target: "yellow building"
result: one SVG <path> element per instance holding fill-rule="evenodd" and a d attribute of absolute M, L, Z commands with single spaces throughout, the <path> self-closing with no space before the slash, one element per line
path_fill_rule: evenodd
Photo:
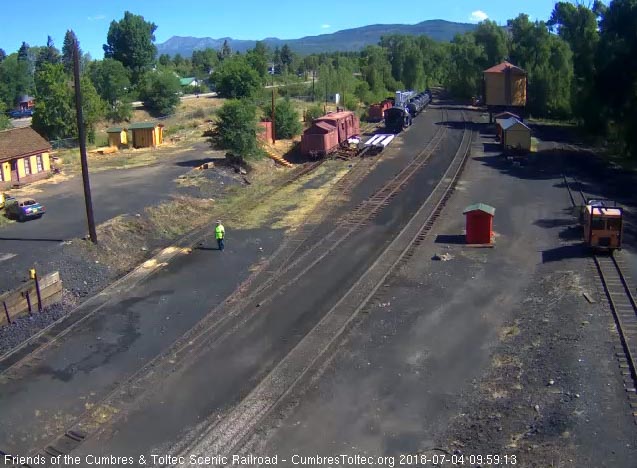
<path fill-rule="evenodd" d="M 128 146 L 128 133 L 126 128 L 120 127 L 112 127 L 106 130 L 108 137 L 108 145 L 111 147 L 115 147 L 119 148 L 123 147 Z"/>
<path fill-rule="evenodd" d="M 163 125 L 150 122 L 144 122 L 140 123 L 130 124 L 129 129 L 132 133 L 132 144 L 134 148 L 153 147 L 157 147 L 163 143 Z"/>
<path fill-rule="evenodd" d="M 491 114 L 509 110 L 513 111 L 517 114 L 523 116 L 527 98 L 527 73 L 522 69 L 506 61 L 488 69 L 483 72 L 484 82 L 484 94 L 485 102 Z"/>
<path fill-rule="evenodd" d="M 51 172 L 50 158 L 51 144 L 30 127 L 24 127 L 0 131 L 0 186 L 7 187 L 26 184 L 45 177 Z"/>
<path fill-rule="evenodd" d="M 531 131 L 529 127 L 515 118 L 510 118 L 501 123 L 503 137 L 502 138 L 502 142 L 504 150 L 507 151 L 511 150 L 525 152 L 529 152 L 531 148 Z"/>

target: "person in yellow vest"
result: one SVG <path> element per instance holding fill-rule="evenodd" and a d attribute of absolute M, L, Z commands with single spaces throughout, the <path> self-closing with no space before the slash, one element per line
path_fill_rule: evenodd
<path fill-rule="evenodd" d="M 218 245 L 218 250 L 223 252 L 224 248 L 225 229 L 220 220 L 217 220 L 215 230 L 215 237 L 217 241 Z"/>

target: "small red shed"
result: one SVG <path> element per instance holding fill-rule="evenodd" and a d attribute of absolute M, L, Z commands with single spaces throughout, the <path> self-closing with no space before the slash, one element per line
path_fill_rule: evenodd
<path fill-rule="evenodd" d="M 493 220 L 495 212 L 495 208 L 489 205 L 482 203 L 478 203 L 473 205 L 468 206 L 463 212 L 466 216 L 466 244 L 491 244 L 493 235 Z"/>

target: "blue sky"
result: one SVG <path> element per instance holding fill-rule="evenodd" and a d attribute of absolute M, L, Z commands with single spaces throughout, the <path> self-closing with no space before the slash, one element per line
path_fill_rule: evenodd
<path fill-rule="evenodd" d="M 46 44 L 47 35 L 51 35 L 57 47 L 61 48 L 66 29 L 73 29 L 77 35 L 83 50 L 88 52 L 95 58 L 103 58 L 102 48 L 111 20 L 120 20 L 127 9 L 157 24 L 156 39 L 160 43 L 174 35 L 202 37 L 232 37 L 236 39 L 262 39 L 266 37 L 278 37 L 284 39 L 334 32 L 343 29 L 379 23 L 399 23 L 412 24 L 429 19 L 441 19 L 460 22 L 475 22 L 486 17 L 501 23 L 523 12 L 535 19 L 548 19 L 553 8 L 555 0 L 535 0 L 522 2 L 507 0 L 452 0 L 440 1 L 418 0 L 353 0 L 338 2 L 322 2 L 311 5 L 307 0 L 254 0 L 181 2 L 173 0 L 109 0 L 105 1 L 67 0 L 24 0 L 3 2 L 0 32 L 0 47 L 8 53 L 15 52 L 23 40 L 32 46 Z"/>

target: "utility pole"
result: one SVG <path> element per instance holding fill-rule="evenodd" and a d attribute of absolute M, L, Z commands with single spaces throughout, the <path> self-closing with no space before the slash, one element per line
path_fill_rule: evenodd
<path fill-rule="evenodd" d="M 77 122 L 80 152 L 81 167 L 88 225 L 90 239 L 95 245 L 97 242 L 97 238 L 92 202 L 88 168 L 86 146 L 86 139 L 82 107 L 82 97 L 80 85 L 79 44 L 75 41 L 73 50 L 75 93 Z"/>
<path fill-rule="evenodd" d="M 276 132 L 275 123 L 275 117 L 276 113 L 275 108 L 275 88 L 273 88 L 272 91 L 272 117 L 271 115 L 272 123 L 272 136 L 273 144 L 277 143 L 276 142 L 276 135 L 275 130 Z"/>
<path fill-rule="evenodd" d="M 312 73 L 312 102 L 316 101 L 315 100 L 315 71 L 313 68 Z"/>

